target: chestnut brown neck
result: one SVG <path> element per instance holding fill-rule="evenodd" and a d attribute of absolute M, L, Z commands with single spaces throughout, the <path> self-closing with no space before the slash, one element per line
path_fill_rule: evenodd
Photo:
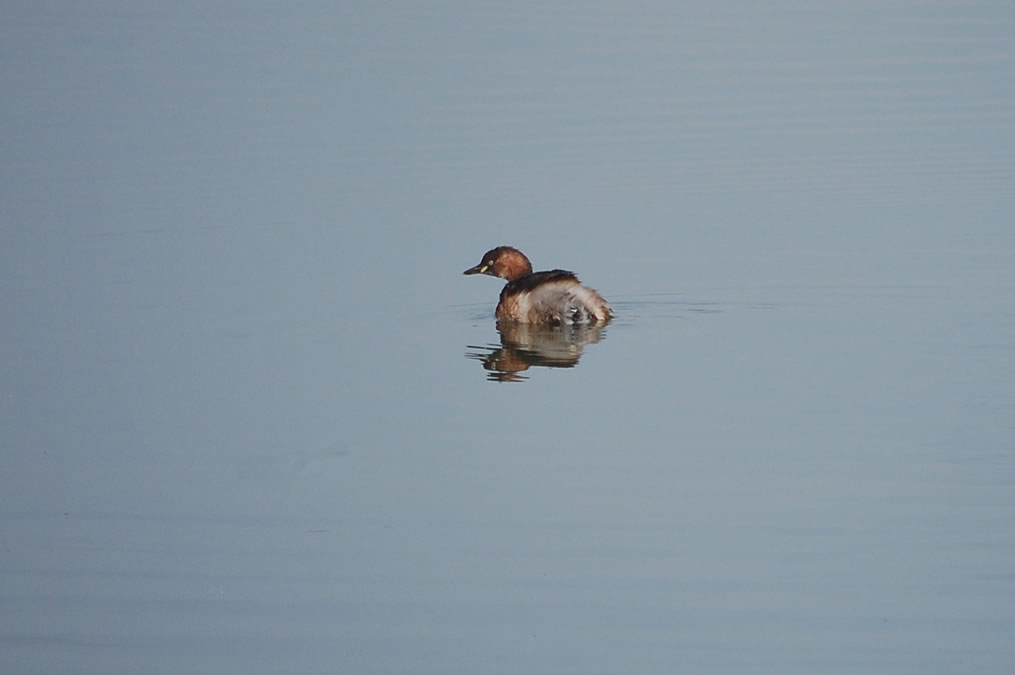
<path fill-rule="evenodd" d="M 530 262 L 525 255 L 515 249 L 508 249 L 503 251 L 497 259 L 495 267 L 496 275 L 510 282 L 528 275 L 532 273 L 532 267 Z"/>

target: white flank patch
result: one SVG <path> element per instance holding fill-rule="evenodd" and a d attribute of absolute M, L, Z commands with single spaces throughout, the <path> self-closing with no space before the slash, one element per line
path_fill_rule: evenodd
<path fill-rule="evenodd" d="M 598 321 L 605 321 L 608 317 L 605 311 L 603 299 L 593 290 L 581 285 L 575 285 L 570 290 L 572 297 L 579 301 L 585 308 L 589 314 L 595 316 Z"/>
<path fill-rule="evenodd" d="M 522 321 L 529 322 L 530 320 L 530 312 L 532 308 L 531 298 L 529 293 L 522 293 L 517 295 L 517 316 L 521 318 Z"/>

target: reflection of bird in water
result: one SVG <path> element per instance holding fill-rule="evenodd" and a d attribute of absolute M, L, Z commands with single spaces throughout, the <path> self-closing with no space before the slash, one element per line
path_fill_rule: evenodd
<path fill-rule="evenodd" d="M 534 273 L 530 261 L 521 251 L 509 246 L 500 246 L 485 253 L 480 263 L 464 271 L 465 275 L 480 274 L 503 278 L 508 282 L 501 291 L 496 313 L 497 319 L 529 324 L 557 325 L 586 324 L 600 324 L 608 322 L 612 316 L 612 309 L 596 291 L 581 284 L 574 273 L 558 269 Z"/>
<path fill-rule="evenodd" d="M 501 347 L 469 346 L 474 350 L 466 353 L 467 357 L 482 362 L 490 381 L 519 381 L 527 378 L 518 374 L 534 366 L 553 368 L 571 368 L 577 365 L 582 355 L 584 346 L 598 342 L 605 337 L 605 327 L 600 324 L 560 326 L 547 326 L 501 321 L 496 325 L 501 337 Z"/>

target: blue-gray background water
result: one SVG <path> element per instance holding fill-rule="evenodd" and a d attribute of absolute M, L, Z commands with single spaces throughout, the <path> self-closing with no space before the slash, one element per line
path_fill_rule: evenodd
<path fill-rule="evenodd" d="M 640 3 L 7 3 L 0 13 L 0 670 L 6 673 L 957 673 L 1012 673 L 1015 661 L 1015 9 L 1010 2 Z M 500 283 L 460 273 L 496 244 L 520 246 L 539 268 L 572 268 L 613 303 L 618 318 L 587 344 L 564 342 L 559 363 L 509 349 L 492 316 Z M 514 365 L 500 378 L 492 357 Z"/>

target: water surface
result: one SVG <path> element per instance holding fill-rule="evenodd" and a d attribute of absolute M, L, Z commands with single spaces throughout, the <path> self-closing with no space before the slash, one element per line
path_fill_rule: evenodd
<path fill-rule="evenodd" d="M 1006 2 L 790 3 L 480 5 L 472 3 L 189 7 L 20 4 L 6 8 L 2 25 L 0 324 L 0 670 L 7 672 L 418 672 L 1009 673 L 1015 660 L 1015 229 L 1015 17 Z M 500 283 L 459 273 L 496 244 L 520 246 L 539 268 L 571 268 L 612 302 L 618 317 L 603 330 L 558 335 L 497 328 L 493 315 Z"/>

